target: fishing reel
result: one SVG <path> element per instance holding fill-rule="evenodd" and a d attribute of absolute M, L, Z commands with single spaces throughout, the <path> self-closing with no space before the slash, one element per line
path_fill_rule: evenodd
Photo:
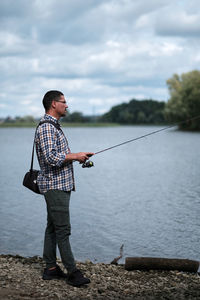
<path fill-rule="evenodd" d="M 90 160 L 86 161 L 86 162 L 82 164 L 82 168 L 90 168 L 94 166 L 94 163 L 91 161 Z"/>

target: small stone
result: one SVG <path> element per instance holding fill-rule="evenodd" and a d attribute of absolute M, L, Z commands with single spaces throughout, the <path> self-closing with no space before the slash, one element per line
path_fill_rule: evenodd
<path fill-rule="evenodd" d="M 86 261 L 85 259 L 85 264 L 91 264 L 92 263 L 88 258 Z"/>

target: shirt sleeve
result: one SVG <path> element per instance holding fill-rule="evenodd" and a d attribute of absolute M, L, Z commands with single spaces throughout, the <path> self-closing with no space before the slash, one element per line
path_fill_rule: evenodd
<path fill-rule="evenodd" d="M 62 166 L 65 160 L 66 154 L 67 153 L 62 152 L 58 152 L 57 147 L 57 139 L 56 128 L 52 125 L 47 123 L 40 125 L 38 131 L 38 135 L 40 147 L 45 159 L 46 163 L 52 166 L 56 166 L 58 167 Z"/>

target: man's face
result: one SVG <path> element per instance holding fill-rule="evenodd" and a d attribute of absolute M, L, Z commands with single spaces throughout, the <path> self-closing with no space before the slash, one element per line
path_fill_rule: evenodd
<path fill-rule="evenodd" d="M 66 110 L 68 107 L 67 103 L 66 102 L 65 97 L 61 95 L 59 99 L 60 100 L 55 101 L 55 106 L 56 112 L 59 116 L 60 117 L 64 117 L 66 114 Z"/>

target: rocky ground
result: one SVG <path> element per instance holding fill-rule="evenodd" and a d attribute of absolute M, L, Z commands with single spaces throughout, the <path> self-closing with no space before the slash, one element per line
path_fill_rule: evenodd
<path fill-rule="evenodd" d="M 98 299 L 123 299 L 127 300 L 150 299 L 200 299 L 200 276 L 197 274 L 186 273 L 175 271 L 126 271 L 123 265 L 115 265 L 99 263 L 95 264 L 89 261 L 82 263 L 77 263 L 78 267 L 83 271 L 85 275 L 91 279 L 91 283 L 87 286 L 79 288 L 72 287 L 63 280 L 56 280 L 46 281 L 42 280 L 41 275 L 43 270 L 44 264 L 40 257 L 25 258 L 20 256 L 0 255 L 0 300 L 6 300 L 11 299 L 20 300 L 31 299 L 42 300 L 46 299 L 51 300 L 67 300 L 73 299 L 77 300 Z M 58 264 L 62 267 L 59 259 Z"/>

